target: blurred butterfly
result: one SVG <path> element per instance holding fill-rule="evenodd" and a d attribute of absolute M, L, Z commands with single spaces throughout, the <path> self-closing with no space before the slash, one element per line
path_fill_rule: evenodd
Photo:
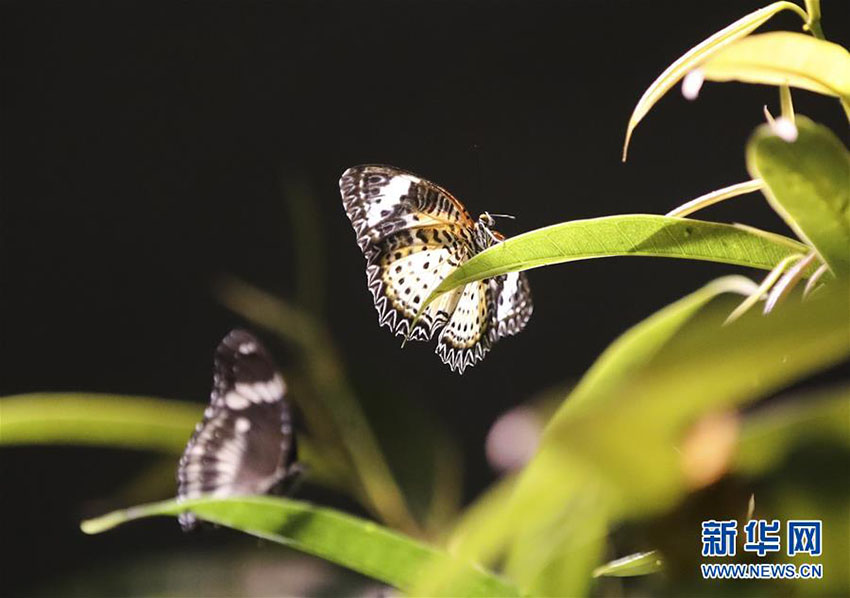
<path fill-rule="evenodd" d="M 203 421 L 198 424 L 179 462 L 178 475 L 178 500 L 195 498 L 205 494 L 217 496 L 281 493 L 289 487 L 301 470 L 297 461 L 297 450 L 290 408 L 285 398 L 286 385 L 267 351 L 254 336 L 244 330 L 233 330 L 222 340 L 215 353 L 213 386 L 210 405 L 205 409 Z M 179 520 L 184 530 L 193 528 L 197 520 L 191 512 L 180 514 Z"/>
<path fill-rule="evenodd" d="M 407 338 L 427 341 L 438 335 L 436 352 L 451 369 L 460 373 L 482 359 L 498 339 L 521 332 L 531 316 L 533 308 L 528 281 L 524 273 L 510 273 L 471 283 L 444 295 L 425 308 L 412 330 L 413 322 L 424 301 L 450 272 L 478 253 L 505 238 L 493 229 L 494 219 L 487 211 L 474 221 L 462 204 L 445 189 L 411 173 L 387 165 L 361 165 L 345 170 L 339 183 L 344 207 L 356 233 L 357 242 L 366 259 L 367 285 L 373 297 L 380 324 Z"/>

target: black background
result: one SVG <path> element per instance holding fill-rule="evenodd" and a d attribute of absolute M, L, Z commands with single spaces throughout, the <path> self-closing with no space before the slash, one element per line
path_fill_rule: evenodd
<path fill-rule="evenodd" d="M 430 346 L 398 347 L 398 341 L 378 325 L 364 282 L 363 262 L 338 196 L 337 178 L 348 165 L 379 161 L 412 170 L 452 190 L 474 214 L 487 210 L 517 215 L 499 226 L 507 235 L 570 219 L 629 212 L 661 213 L 707 191 L 747 179 L 742 148 L 766 104 L 778 113 L 777 92 L 772 88 L 707 83 L 697 102 L 688 102 L 674 89 L 636 129 L 628 163 L 619 162 L 627 118 L 644 89 L 669 63 L 703 38 L 766 2 L 558 2 L 354 2 L 4 3 L 0 20 L 2 52 L 2 310 L 2 394 L 42 391 L 99 391 L 207 401 L 212 352 L 220 337 L 242 321 L 219 304 L 211 290 L 219 276 L 233 274 L 287 298 L 294 296 L 293 236 L 283 183 L 307 186 L 320 213 L 326 299 L 322 309 L 355 382 L 429 409 L 463 445 L 469 472 L 465 491 L 471 498 L 493 477 L 483 460 L 483 438 L 499 413 L 551 385 L 576 379 L 621 330 L 714 277 L 742 269 L 711 264 L 634 258 L 579 262 L 530 272 L 536 311 L 525 333 L 500 343 L 485 361 L 459 378 L 442 365 Z M 3 591 L 16 593 L 84 566 L 94 568 L 146 548 L 178 542 L 176 526 L 137 528 L 91 539 L 77 532 L 77 522 L 95 500 L 117 487 L 141 461 L 133 453 L 74 448 L 3 448 L 0 523 L 4 549 Z M 788 232 L 757 194 L 706 211 L 704 217 Z M 794 93 L 797 109 L 832 127 L 847 142 L 847 126 L 837 102 L 804 92 Z M 824 2 L 826 37 L 848 46 L 850 30 L 843 1 Z M 799 30 L 799 18 L 786 11 L 767 27 Z M 279 344 L 269 343 L 283 364 L 289 358 Z"/>

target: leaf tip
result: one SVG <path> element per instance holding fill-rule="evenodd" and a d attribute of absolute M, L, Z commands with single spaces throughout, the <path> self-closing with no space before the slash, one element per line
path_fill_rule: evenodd
<path fill-rule="evenodd" d="M 686 74 L 683 79 L 681 88 L 682 94 L 687 100 L 692 101 L 697 99 L 702 86 L 705 80 L 704 70 L 696 68 Z"/>
<path fill-rule="evenodd" d="M 103 532 L 111 526 L 103 524 L 103 517 L 84 520 L 80 523 L 80 528 L 82 532 L 88 535 L 94 535 Z"/>
<path fill-rule="evenodd" d="M 629 124 L 628 124 L 623 147 L 622 152 L 621 160 L 624 164 L 627 160 L 628 154 L 628 150 L 632 133 L 634 129 L 634 123 L 630 120 Z"/>

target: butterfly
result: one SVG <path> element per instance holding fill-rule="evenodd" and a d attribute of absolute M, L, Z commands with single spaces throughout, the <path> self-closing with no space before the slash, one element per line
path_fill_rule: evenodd
<path fill-rule="evenodd" d="M 437 336 L 436 352 L 451 369 L 460 373 L 482 359 L 499 338 L 519 333 L 525 326 L 534 310 L 528 281 L 525 273 L 510 273 L 471 283 L 443 295 L 425 308 L 416 320 L 424 301 L 448 274 L 473 256 L 505 238 L 493 228 L 495 219 L 486 211 L 474 221 L 460 202 L 442 187 L 404 170 L 385 165 L 362 165 L 350 168 L 344 172 L 339 182 L 343 205 L 355 231 L 357 242 L 366 259 L 367 285 L 372 294 L 380 325 L 389 327 L 395 334 L 414 340 L 428 341 Z"/>
<path fill-rule="evenodd" d="M 203 419 L 197 426 L 180 460 L 178 470 L 178 500 L 195 498 L 205 494 L 220 496 L 274 493 L 281 492 L 296 479 L 302 468 L 297 462 L 297 449 L 291 410 L 285 398 L 286 385 L 267 351 L 253 335 L 243 330 L 232 330 L 220 343 L 215 353 L 214 366 L 214 380 L 210 404 L 205 410 Z M 195 526 L 197 517 L 186 511 L 178 518 L 185 531 Z"/>

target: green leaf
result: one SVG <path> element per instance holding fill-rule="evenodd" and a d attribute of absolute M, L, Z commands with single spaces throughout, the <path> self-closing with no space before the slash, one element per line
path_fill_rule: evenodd
<path fill-rule="evenodd" d="M 568 417 L 569 412 L 589 402 L 598 401 L 612 395 L 619 385 L 648 365 L 663 347 L 703 308 L 712 300 L 725 293 L 733 293 L 746 296 L 752 293 L 757 285 L 743 276 L 726 276 L 712 281 L 700 289 L 661 309 L 622 334 L 599 356 L 552 419 L 549 425 L 556 425 L 560 418 Z"/>
<path fill-rule="evenodd" d="M 89 393 L 31 393 L 0 398 L 0 446 L 44 444 L 85 445 L 155 451 L 168 454 L 178 455 L 182 453 L 195 426 L 202 417 L 203 407 L 189 402 L 157 398 Z M 345 476 L 335 464 L 331 463 L 315 450 L 310 438 L 301 436 L 299 440 L 299 457 L 309 468 L 309 479 L 313 483 L 336 488 L 344 486 Z"/>
<path fill-rule="evenodd" d="M 622 517 L 657 511 L 674 503 L 687 489 L 680 455 L 674 450 L 688 426 L 706 413 L 745 404 L 807 376 L 850 358 L 850 308 L 846 299 L 850 290 L 844 281 L 835 281 L 815 300 L 785 306 L 767 317 L 752 313 L 729 326 L 720 326 L 727 309 L 709 310 L 699 315 L 684 334 L 677 335 L 649 362 L 616 387 L 603 388 L 605 394 L 570 408 L 568 401 L 544 432 L 539 455 L 571 455 L 601 476 L 619 502 L 612 503 L 611 508 Z M 553 472 L 547 471 L 549 487 L 554 487 Z M 633 442 L 636 438 L 642 439 L 638 448 Z"/>
<path fill-rule="evenodd" d="M 812 246 L 836 275 L 850 275 L 850 153 L 829 129 L 797 115 L 797 141 L 788 142 L 776 136 L 768 125 L 759 126 L 746 146 L 747 167 L 752 175 L 762 179 L 765 184 L 764 194 L 773 208 L 799 236 Z"/>
<path fill-rule="evenodd" d="M 737 290 L 734 280 L 723 279 L 672 305 L 632 328 L 603 354 L 547 426 L 537 454 L 512 485 L 511 493 L 487 504 L 488 519 L 466 520 L 453 547 L 458 555 L 489 562 L 520 544 L 533 546 L 533 533 L 545 547 L 555 530 L 570 524 L 574 505 L 589 501 L 610 524 L 663 511 L 679 501 L 690 489 L 683 467 L 685 462 L 677 450 L 690 426 L 704 415 L 751 402 L 814 373 L 850 358 L 850 309 L 846 299 L 850 290 L 844 280 L 836 280 L 806 303 L 788 303 L 768 317 L 750 313 L 728 327 L 721 325 L 733 302 L 717 298 L 718 305 L 703 306 L 722 289 Z M 554 563 L 563 557 L 556 550 L 543 557 Z M 547 565 L 543 562 L 535 562 L 531 574 Z M 525 576 L 512 570 L 514 580 Z"/>
<path fill-rule="evenodd" d="M 850 98 L 850 53 L 840 45 L 800 33 L 788 32 L 771 32 L 747 37 L 727 46 L 714 54 L 699 67 L 707 80 L 718 81 L 739 81 L 749 83 L 773 85 L 787 85 L 845 99 Z"/>
<path fill-rule="evenodd" d="M 798 445 L 808 442 L 823 442 L 829 438 L 850 448 L 850 385 L 808 394 L 796 400 L 790 397 L 777 406 L 765 408 L 751 414 L 742 424 L 733 468 L 736 472 L 755 475 L 773 468 Z"/>
<path fill-rule="evenodd" d="M 638 576 L 645 575 L 657 572 L 663 570 L 663 562 L 660 555 L 657 551 L 649 551 L 629 555 L 625 557 L 611 561 L 595 569 L 593 573 L 594 577 L 606 576 L 621 577 Z"/>
<path fill-rule="evenodd" d="M 528 232 L 509 239 L 475 256 L 453 271 L 428 297 L 425 306 L 442 294 L 470 282 L 498 275 L 547 265 L 594 258 L 620 256 L 666 257 L 719 262 L 769 270 L 788 255 L 807 252 L 807 246 L 789 238 L 755 229 L 698 220 L 651 215 L 634 214 L 611 216 L 566 222 Z"/>
<path fill-rule="evenodd" d="M 727 45 L 746 36 L 782 10 L 791 10 L 799 15 L 805 22 L 809 18 L 800 7 L 790 2 L 781 1 L 773 3 L 749 14 L 714 34 L 690 50 L 669 66 L 648 88 L 637 103 L 629 120 L 623 151 L 623 161 L 625 161 L 631 136 L 635 128 L 656 102 L 680 80 L 684 75 Z"/>
<path fill-rule="evenodd" d="M 187 402 L 144 397 L 136 397 L 88 393 L 34 393 L 0 398 L 0 445 L 29 444 L 84 444 L 157 451 L 166 453 L 181 454 L 194 427 L 202 416 L 203 407 Z"/>
<path fill-rule="evenodd" d="M 298 351 L 312 394 L 312 401 L 299 400 L 299 405 L 312 430 L 323 444 L 342 449 L 341 459 L 348 460 L 362 489 L 362 502 L 384 521 L 409 533 L 421 533 L 420 525 L 414 517 L 382 451 L 377 438 L 346 375 L 345 369 L 329 331 L 320 320 L 308 312 L 260 289 L 235 279 L 227 279 L 220 282 L 218 293 L 220 300 L 228 307 L 253 323 L 271 330 Z"/>
<path fill-rule="evenodd" d="M 457 565 L 462 572 L 453 581 L 452 585 L 440 588 L 439 595 L 454 596 L 520 596 L 519 590 L 506 581 L 478 567 L 464 563 L 458 564 L 449 554 L 369 521 L 329 509 L 291 500 L 266 496 L 251 496 L 238 498 L 211 498 L 182 501 L 166 501 L 113 512 L 80 524 L 83 531 L 89 534 L 100 533 L 125 522 L 157 515 L 175 515 L 188 509 L 204 520 L 231 528 L 305 552 L 354 570 L 406 592 L 413 591 L 420 575 L 429 567 Z"/>

